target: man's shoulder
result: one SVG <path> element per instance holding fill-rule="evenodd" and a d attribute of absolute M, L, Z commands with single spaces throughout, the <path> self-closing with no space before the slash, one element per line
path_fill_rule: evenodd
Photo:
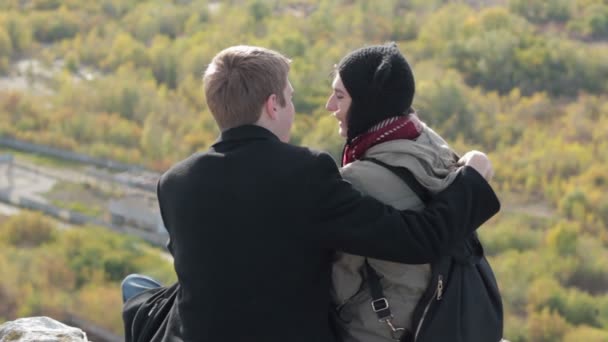
<path fill-rule="evenodd" d="M 330 161 L 335 165 L 333 158 L 327 152 L 303 146 L 281 143 L 280 148 L 279 154 L 283 154 L 283 157 L 293 160 L 294 163 L 309 163 L 314 164 L 325 161 L 325 162 Z"/>
<path fill-rule="evenodd" d="M 212 150 L 207 150 L 207 151 L 195 153 L 188 157 L 176 163 L 172 166 L 166 171 L 162 174 L 159 180 L 159 184 L 161 185 L 180 180 L 181 179 L 188 179 L 192 174 L 198 173 L 196 171 L 199 167 L 206 159 L 215 158 L 221 158 L 221 155 L 216 152 Z"/>
<path fill-rule="evenodd" d="M 289 165 L 296 168 L 317 167 L 317 165 L 329 166 L 333 168 L 337 168 L 336 164 L 332 157 L 326 152 L 303 146 L 300 146 L 278 142 L 267 145 L 255 152 L 268 156 L 284 165 Z M 176 180 L 189 178 L 193 175 L 199 175 L 208 166 L 217 161 L 228 156 L 222 153 L 212 149 L 196 153 L 176 163 L 161 176 L 160 182 L 165 183 Z M 255 159 L 250 153 L 248 157 Z M 267 157 L 263 159 L 268 161 Z"/>
<path fill-rule="evenodd" d="M 186 173 L 194 165 L 201 159 L 203 158 L 207 152 L 199 152 L 179 161 L 171 166 L 168 170 L 164 172 L 163 176 L 168 175 L 180 175 Z"/>
<path fill-rule="evenodd" d="M 331 156 L 327 152 L 320 150 L 315 149 L 305 146 L 300 146 L 296 145 L 286 144 L 286 145 L 291 147 L 292 149 L 298 153 L 299 153 L 310 156 L 312 158 L 324 157 L 328 157 Z"/>
<path fill-rule="evenodd" d="M 315 168 L 319 168 L 325 171 L 331 168 L 331 172 L 338 172 L 338 166 L 335 161 L 330 154 L 324 151 L 319 150 L 303 146 L 292 146 L 292 150 L 295 157 L 303 163 Z"/>

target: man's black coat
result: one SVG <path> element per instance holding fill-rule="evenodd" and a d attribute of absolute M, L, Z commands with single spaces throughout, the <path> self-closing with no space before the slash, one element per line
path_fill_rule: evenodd
<path fill-rule="evenodd" d="M 220 139 L 207 152 L 196 154 L 172 167 L 159 181 L 158 194 L 162 216 L 170 236 L 170 246 L 179 283 L 174 307 L 154 339 L 160 340 L 209 341 L 304 342 L 333 341 L 328 318 L 332 256 L 335 250 L 406 263 L 426 263 L 436 258 L 445 247 L 466 236 L 499 210 L 498 200 L 486 181 L 473 168 L 465 167 L 452 185 L 432 202 L 424 212 L 397 211 L 359 193 L 341 178 L 334 161 L 326 154 L 280 142 L 272 133 L 258 126 L 242 126 L 223 132 Z M 126 340 L 132 340 L 145 323 L 126 316 Z"/>

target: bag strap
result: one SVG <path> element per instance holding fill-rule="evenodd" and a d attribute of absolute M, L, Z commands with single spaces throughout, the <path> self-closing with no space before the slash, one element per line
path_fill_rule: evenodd
<path fill-rule="evenodd" d="M 371 305 L 373 310 L 376 314 L 379 320 L 384 320 L 392 316 L 392 315 L 388 301 L 384 295 L 380 281 L 380 277 L 375 270 L 369 263 L 367 258 L 365 258 L 365 271 L 372 299 Z"/>
<path fill-rule="evenodd" d="M 380 281 L 380 277 L 370 264 L 367 258 L 365 258 L 365 268 L 366 278 L 372 299 L 371 303 L 372 309 L 376 314 L 380 322 L 385 322 L 391 330 L 392 339 L 399 340 L 411 332 L 403 328 L 397 327 L 393 325 L 392 320 L 393 316 L 391 312 L 389 303 L 383 292 Z M 360 160 L 369 161 L 387 169 L 396 175 L 425 203 L 427 203 L 432 197 L 430 191 L 420 184 L 410 170 L 404 167 L 390 165 L 375 158 L 364 158 Z"/>
<path fill-rule="evenodd" d="M 376 314 L 379 321 L 387 324 L 387 325 L 391 331 L 391 336 L 394 340 L 399 341 L 406 335 L 410 334 L 412 333 L 404 328 L 395 326 L 392 322 L 393 316 L 391 312 L 389 303 L 387 299 L 384 295 L 380 281 L 380 277 L 370 264 L 367 258 L 365 258 L 365 272 L 367 281 L 372 299 L 371 303 L 372 309 Z"/>

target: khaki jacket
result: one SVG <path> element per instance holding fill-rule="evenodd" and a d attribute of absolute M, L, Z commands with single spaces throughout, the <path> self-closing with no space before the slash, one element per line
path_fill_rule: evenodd
<path fill-rule="evenodd" d="M 337 312 L 338 330 L 345 342 L 383 342 L 394 341 L 391 337 L 391 332 L 386 323 L 379 322 L 371 307 L 371 299 L 368 287 L 361 274 L 365 258 L 361 256 L 343 253 L 339 253 L 333 268 L 333 296 Z M 443 190 L 453 181 L 458 158 L 441 137 L 425 125 L 421 136 L 415 140 L 395 140 L 372 146 L 363 157 L 373 157 L 391 165 L 407 167 L 422 185 L 434 193 Z M 394 317 L 393 322 L 396 326 L 409 329 L 413 309 L 426 288 L 430 277 L 430 268 L 429 264 L 413 265 L 396 263 L 369 258 L 370 265 L 380 274 L 382 286 Z M 341 172 L 343 177 L 359 190 L 399 209 L 409 209 L 420 210 L 424 205 L 414 192 L 399 178 L 387 169 L 368 161 L 356 161 L 342 168 Z"/>

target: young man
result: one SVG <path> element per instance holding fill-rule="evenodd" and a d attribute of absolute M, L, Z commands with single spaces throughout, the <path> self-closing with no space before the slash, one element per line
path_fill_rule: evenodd
<path fill-rule="evenodd" d="M 207 103 L 222 132 L 218 141 L 206 152 L 198 153 L 175 165 L 161 177 L 158 186 L 158 195 L 162 216 L 170 236 L 169 249 L 173 255 L 178 281 L 174 303 L 158 331 L 145 339 L 155 341 L 334 341 L 328 318 L 332 256 L 336 250 L 388 260 L 410 263 L 425 263 L 434 259 L 448 246 L 463 239 L 499 210 L 499 203 L 493 191 L 481 175 L 492 173 L 489 162 L 482 153 L 469 154 L 453 185 L 439 195 L 423 212 L 397 211 L 369 197 L 363 196 L 342 179 L 334 162 L 328 154 L 287 144 L 294 115 L 293 90 L 288 80 L 289 60 L 277 52 L 259 47 L 237 46 L 219 52 L 205 72 L 204 85 Z M 145 329 L 146 317 L 156 315 L 155 309 L 146 309 L 124 315 L 127 341 L 137 340 L 139 332 Z"/>

